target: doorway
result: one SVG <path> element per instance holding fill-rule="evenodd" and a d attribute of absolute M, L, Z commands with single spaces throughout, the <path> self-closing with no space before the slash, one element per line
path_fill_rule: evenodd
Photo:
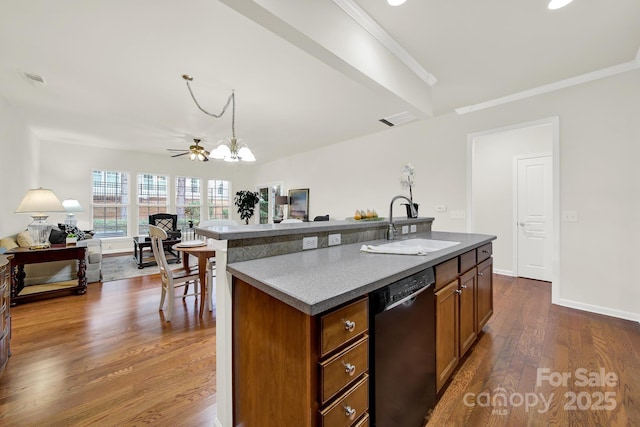
<path fill-rule="evenodd" d="M 521 230 L 518 219 L 516 164 L 516 158 L 539 157 L 541 152 L 550 156 L 550 188 L 545 194 L 550 197 L 550 236 L 542 246 L 538 240 L 538 248 L 543 247 L 551 252 L 545 255 L 532 248 L 528 253 L 536 253 L 539 258 L 535 263 L 530 260 L 524 263 L 541 264 L 540 260 L 546 257 L 550 269 L 542 280 L 552 281 L 552 294 L 555 302 L 559 295 L 558 280 L 559 250 L 559 119 L 554 117 L 546 119 L 481 132 L 468 135 L 467 192 L 468 219 L 466 228 L 471 232 L 497 235 L 497 239 L 494 243 L 494 269 L 495 273 L 518 277 L 521 273 L 520 262 L 522 251 L 519 247 L 518 236 Z M 533 235 L 539 225 L 532 223 L 528 224 L 525 231 Z M 530 273 L 523 273 L 528 277 Z"/>

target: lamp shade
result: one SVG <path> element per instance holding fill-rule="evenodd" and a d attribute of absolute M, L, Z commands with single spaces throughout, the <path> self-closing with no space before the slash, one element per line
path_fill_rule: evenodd
<path fill-rule="evenodd" d="M 288 203 L 288 196 L 276 196 L 275 199 L 275 204 L 278 205 L 287 205 Z"/>
<path fill-rule="evenodd" d="M 84 212 L 84 211 L 78 200 L 72 199 L 67 199 L 62 201 L 62 204 L 65 210 L 70 213 L 75 212 Z"/>
<path fill-rule="evenodd" d="M 41 188 L 27 190 L 26 194 L 16 209 L 14 213 L 26 213 L 32 215 L 33 221 L 27 228 L 33 242 L 30 248 L 35 249 L 45 248 L 49 246 L 49 236 L 53 227 L 52 225 L 46 222 L 47 213 L 52 212 L 65 212 L 65 209 L 53 191 L 49 189 L 45 189 Z"/>
<path fill-rule="evenodd" d="M 15 213 L 40 214 L 47 212 L 66 212 L 66 211 L 59 199 L 51 189 L 46 189 L 39 187 L 41 188 L 32 189 L 28 190 L 26 194 L 15 210 Z"/>

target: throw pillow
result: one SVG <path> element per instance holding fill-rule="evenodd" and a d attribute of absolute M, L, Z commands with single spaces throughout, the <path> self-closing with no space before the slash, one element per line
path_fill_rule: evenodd
<path fill-rule="evenodd" d="M 53 228 L 51 232 L 49 239 L 50 244 L 61 244 L 66 243 L 66 239 L 67 233 L 61 230 Z"/>
<path fill-rule="evenodd" d="M 0 247 L 7 249 L 5 250 L 10 250 L 19 247 L 15 238 L 11 237 L 6 237 L 1 239 L 0 240 Z"/>
<path fill-rule="evenodd" d="M 76 226 L 64 224 L 58 224 L 59 228 L 67 234 L 75 234 L 78 240 L 85 240 L 87 237 L 84 232 L 76 227 Z"/>
<path fill-rule="evenodd" d="M 28 247 L 33 246 L 33 242 L 30 235 L 28 231 L 24 231 L 17 234 L 16 239 L 17 242 L 20 247 Z"/>

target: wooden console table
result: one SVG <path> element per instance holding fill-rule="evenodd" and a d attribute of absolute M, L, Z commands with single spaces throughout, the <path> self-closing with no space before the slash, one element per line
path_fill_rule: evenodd
<path fill-rule="evenodd" d="M 67 245 L 62 244 L 43 249 L 15 248 L 6 253 L 14 256 L 11 261 L 11 305 L 15 305 L 19 303 L 39 300 L 61 295 L 68 295 L 74 293 L 80 295 L 85 293 L 87 288 L 86 275 L 86 262 L 85 257 L 87 248 L 83 246 Z M 39 292 L 35 292 L 24 295 L 19 294 L 25 288 L 24 281 L 26 274 L 24 270 L 24 265 L 47 262 L 69 260 L 78 260 L 78 284 L 55 289 L 49 289 L 49 284 L 39 285 L 31 285 L 46 289 Z"/>

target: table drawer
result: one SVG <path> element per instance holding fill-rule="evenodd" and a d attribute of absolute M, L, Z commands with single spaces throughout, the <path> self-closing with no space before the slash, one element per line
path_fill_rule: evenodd
<path fill-rule="evenodd" d="M 323 404 L 341 391 L 346 386 L 354 381 L 364 373 L 368 371 L 368 337 L 366 336 L 340 353 L 320 364 L 321 398 Z"/>
<path fill-rule="evenodd" d="M 321 412 L 321 421 L 320 425 L 324 427 L 349 427 L 359 420 L 362 415 L 367 412 L 368 408 L 369 387 L 368 386 L 368 376 L 366 375 L 350 389 L 340 398 L 330 406 Z"/>
<path fill-rule="evenodd" d="M 435 278 L 436 282 L 435 291 L 437 291 L 457 278 L 458 274 L 458 269 L 459 265 L 458 256 L 440 264 L 435 267 Z"/>
<path fill-rule="evenodd" d="M 491 257 L 492 253 L 492 243 L 489 243 L 482 246 L 477 249 L 477 263 L 479 263 Z"/>
<path fill-rule="evenodd" d="M 460 267 L 458 272 L 463 273 L 473 268 L 476 264 L 476 251 L 475 249 L 460 255 L 459 260 L 459 265 Z"/>
<path fill-rule="evenodd" d="M 328 314 L 321 317 L 321 355 L 323 356 L 368 330 L 368 301 L 366 297 L 357 301 Z"/>

